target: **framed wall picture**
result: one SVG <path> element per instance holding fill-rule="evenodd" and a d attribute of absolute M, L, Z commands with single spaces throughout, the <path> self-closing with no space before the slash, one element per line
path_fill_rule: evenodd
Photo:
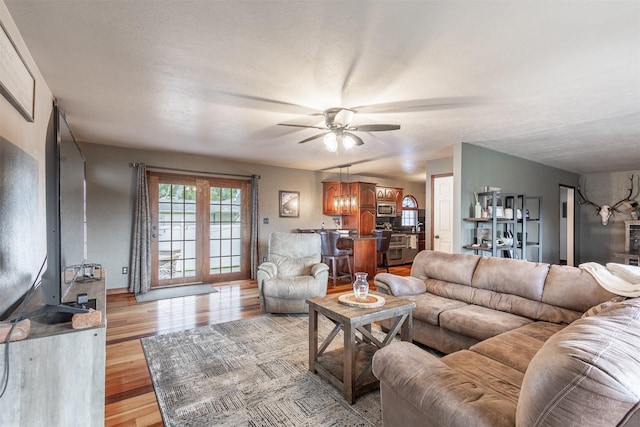
<path fill-rule="evenodd" d="M 0 21 L 0 92 L 20 113 L 28 122 L 33 122 L 34 116 L 35 80 L 5 28 Z"/>
<path fill-rule="evenodd" d="M 292 217 L 299 218 L 300 197 L 300 193 L 296 191 L 289 191 L 279 190 L 279 217 Z"/>

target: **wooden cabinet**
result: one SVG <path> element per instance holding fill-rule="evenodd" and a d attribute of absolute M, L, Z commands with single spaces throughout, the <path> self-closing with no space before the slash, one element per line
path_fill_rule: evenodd
<path fill-rule="evenodd" d="M 377 202 L 390 202 L 396 204 L 396 214 L 400 215 L 402 211 L 403 190 L 402 188 L 390 187 L 376 186 L 376 198 Z"/>
<path fill-rule="evenodd" d="M 388 202 L 396 202 L 396 188 L 390 187 L 386 187 L 376 186 L 376 195 L 377 201 Z"/>
<path fill-rule="evenodd" d="M 396 212 L 396 216 L 401 216 L 403 204 L 402 206 L 403 200 L 403 189 L 401 188 L 396 188 L 395 194 Z"/>
<path fill-rule="evenodd" d="M 354 192 L 356 192 L 358 196 L 358 208 L 376 208 L 376 186 L 372 183 L 358 182 L 356 183 L 351 183 L 352 187 L 355 187 Z"/>
<path fill-rule="evenodd" d="M 346 183 L 342 182 L 323 182 L 323 215 L 347 215 L 350 213 L 349 206 L 338 202 L 339 197 L 345 196 L 349 193 L 349 189 Z"/>
<path fill-rule="evenodd" d="M 376 188 L 375 183 L 359 182 L 346 183 L 334 182 L 323 182 L 323 214 L 328 215 L 338 215 L 343 216 L 343 228 L 352 229 L 356 229 L 359 235 L 369 235 L 376 225 Z M 351 196 L 348 203 L 335 203 L 340 196 Z"/>
<path fill-rule="evenodd" d="M 8 380 L 5 396 L 0 401 L 0 426 L 102 426 L 104 418 L 105 382 L 106 303 L 106 278 L 85 282 L 75 282 L 65 297 L 66 302 L 76 301 L 78 294 L 83 293 L 96 300 L 96 309 L 102 312 L 102 325 L 86 329 L 73 329 L 70 321 L 48 325 L 46 316 L 32 317 L 29 336 L 23 340 L 10 343 L 10 369 L 6 372 Z M 23 314 L 43 308 L 41 297 L 42 287 L 38 287 L 26 304 Z M 4 361 L 9 346 L 4 342 L 0 347 L 0 360 Z"/>
<path fill-rule="evenodd" d="M 376 215 L 375 208 L 360 208 L 356 214 L 353 214 L 343 217 L 343 227 L 346 229 L 353 229 L 357 230 L 359 236 L 369 236 L 376 226 Z"/>

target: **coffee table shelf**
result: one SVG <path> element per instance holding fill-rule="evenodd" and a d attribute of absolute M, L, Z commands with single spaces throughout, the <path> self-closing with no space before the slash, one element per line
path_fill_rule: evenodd
<path fill-rule="evenodd" d="M 371 370 L 372 357 L 376 351 L 392 342 L 397 333 L 400 332 L 402 341 L 412 341 L 412 310 L 415 306 L 414 302 L 384 294 L 385 306 L 372 308 L 351 307 L 337 302 L 341 294 L 306 299 L 309 306 L 309 370 L 328 380 L 336 387 L 343 390 L 343 395 L 346 401 L 353 404 L 356 397 L 380 385 Z M 334 323 L 334 329 L 320 345 L 318 337 L 318 312 Z M 395 319 L 394 324 L 382 340 L 372 335 L 371 330 L 372 323 L 388 319 Z M 344 342 L 341 348 L 325 351 L 341 330 L 343 332 Z"/>

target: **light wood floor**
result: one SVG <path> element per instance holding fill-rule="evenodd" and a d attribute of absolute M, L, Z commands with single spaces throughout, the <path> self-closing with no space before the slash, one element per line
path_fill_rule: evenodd
<path fill-rule="evenodd" d="M 107 296 L 106 375 L 105 426 L 163 426 L 161 417 L 140 341 L 140 338 L 256 316 L 263 314 L 259 302 L 256 281 L 239 281 L 219 286 L 217 293 L 143 303 L 138 304 L 131 293 L 112 293 Z M 351 283 L 339 282 L 335 288 L 329 285 L 328 294 L 351 290 Z M 391 273 L 409 276 L 411 265 L 391 267 Z"/>

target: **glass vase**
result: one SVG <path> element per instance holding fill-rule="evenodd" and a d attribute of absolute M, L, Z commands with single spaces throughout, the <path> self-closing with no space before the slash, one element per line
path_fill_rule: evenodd
<path fill-rule="evenodd" d="M 363 272 L 355 272 L 356 279 L 353 284 L 353 288 L 356 300 L 360 300 L 363 301 L 367 299 L 369 289 L 369 285 L 367 281 L 367 273 Z"/>

